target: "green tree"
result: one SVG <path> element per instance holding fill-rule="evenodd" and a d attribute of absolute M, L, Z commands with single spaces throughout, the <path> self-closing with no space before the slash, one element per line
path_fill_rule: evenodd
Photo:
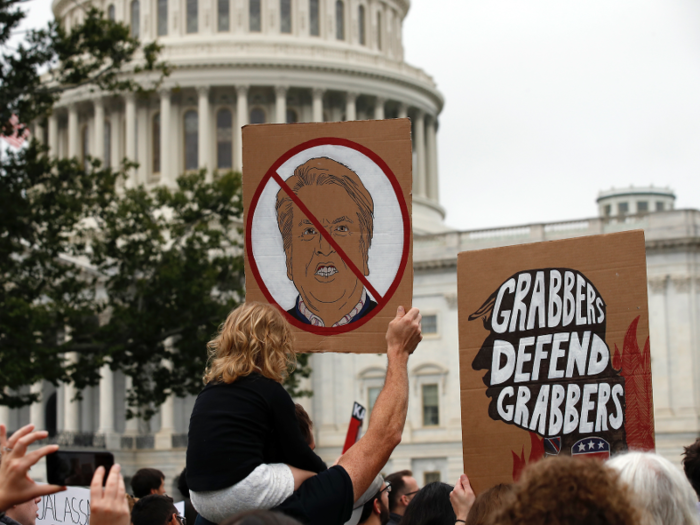
<path fill-rule="evenodd" d="M 177 395 L 199 392 L 206 356 L 205 345 L 229 311 L 243 299 L 243 262 L 238 229 L 242 215 L 240 174 L 196 173 L 179 177 L 176 188 L 128 188 L 123 184 L 134 165 L 126 162 L 117 171 L 103 167 L 98 160 L 52 159 L 42 145 L 33 140 L 28 147 L 5 156 L 0 164 L 0 371 L 0 404 L 16 407 L 34 402 L 37 396 L 19 389 L 40 380 L 71 382 L 79 389 L 99 383 L 99 369 L 105 364 L 134 378 L 133 387 L 128 394 L 133 413 L 148 419 L 171 392 Z M 18 115 L 21 123 L 46 119 L 63 91 L 85 85 L 103 92 L 135 91 L 147 95 L 169 72 L 167 65 L 156 61 L 160 47 L 155 43 L 140 47 L 125 25 L 106 20 L 100 11 L 89 9 L 82 24 L 67 33 L 54 23 L 44 30 L 31 32 L 17 50 L 2 55 L 0 86 L 0 119 L 5 134 L 11 134 L 10 116 Z M 18 0 L 0 0 L 0 43 L 5 44 L 22 17 Z M 292 394 L 310 394 L 299 390 L 299 378 L 310 375 L 307 356 L 300 356 L 299 368 L 285 384 Z M 139 72 L 156 72 L 157 81 L 147 86 L 137 82 Z"/>

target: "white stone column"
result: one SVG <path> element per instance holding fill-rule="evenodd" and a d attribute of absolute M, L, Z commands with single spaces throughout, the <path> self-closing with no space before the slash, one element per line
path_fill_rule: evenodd
<path fill-rule="evenodd" d="M 312 91 L 313 122 L 323 122 L 323 95 L 325 90 L 318 88 L 314 88 Z"/>
<path fill-rule="evenodd" d="M 99 424 L 98 433 L 104 434 L 113 433 L 115 429 L 114 422 L 114 405 L 113 401 L 114 391 L 114 374 L 109 365 L 105 363 L 100 370 L 101 379 L 99 385 L 100 404 L 99 409 Z"/>
<path fill-rule="evenodd" d="M 286 86 L 276 86 L 275 90 L 276 96 L 276 106 L 275 104 L 276 112 L 276 123 L 286 123 L 286 98 L 288 87 Z"/>
<path fill-rule="evenodd" d="M 437 118 L 431 117 L 430 121 L 427 125 L 426 129 L 427 141 L 427 167 L 426 171 L 427 175 L 427 197 L 436 202 L 439 200 L 438 183 L 438 170 L 437 147 L 436 137 L 437 129 Z"/>
<path fill-rule="evenodd" d="M 137 417 L 135 417 L 126 420 L 125 426 L 125 430 L 124 434 L 135 435 L 139 433 L 139 421 Z M 133 384 L 133 380 L 131 376 L 125 375 L 125 408 L 128 409 L 129 408 L 128 401 L 128 391 L 132 388 Z"/>
<path fill-rule="evenodd" d="M 39 394 L 39 399 L 30 406 L 30 423 L 34 425 L 36 430 L 41 430 L 45 429 L 44 408 L 42 395 L 43 387 L 43 382 L 41 380 L 33 384 L 32 383 L 30 390 L 32 394 Z"/>
<path fill-rule="evenodd" d="M 146 184 L 149 179 L 149 174 L 152 167 L 148 156 L 151 140 L 149 111 L 147 107 L 143 106 L 139 107 L 137 104 L 136 113 L 137 117 L 136 122 L 135 145 L 136 159 L 139 164 L 137 170 L 137 174 L 135 182 L 139 184 Z"/>
<path fill-rule="evenodd" d="M 385 112 L 384 107 L 386 100 L 380 97 L 376 97 L 375 101 L 374 114 L 374 120 L 381 120 L 385 118 Z"/>
<path fill-rule="evenodd" d="M 170 157 L 169 153 L 170 149 L 170 145 L 168 139 L 170 135 L 171 123 L 170 125 L 171 115 L 171 92 L 170 88 L 164 88 L 159 91 L 160 97 L 160 183 L 170 186 L 174 186 L 175 181 L 169 161 Z"/>
<path fill-rule="evenodd" d="M 124 145 L 125 155 L 126 158 L 131 161 L 136 161 L 136 139 L 135 135 L 136 129 L 136 105 L 135 96 L 132 92 L 125 95 L 125 140 L 126 144 Z M 133 169 L 128 172 L 129 177 L 126 182 L 127 187 L 134 187 L 138 184 L 135 179 L 136 175 Z"/>
<path fill-rule="evenodd" d="M 424 113 L 420 110 L 416 110 L 414 125 L 413 147 L 416 152 L 416 163 L 414 167 L 414 193 L 419 196 L 423 197 L 427 196 L 426 190 L 425 169 L 425 144 L 424 121 Z"/>
<path fill-rule="evenodd" d="M 346 121 L 353 121 L 357 119 L 356 112 L 356 103 L 358 94 L 354 92 L 346 92 Z"/>
<path fill-rule="evenodd" d="M 8 406 L 4 405 L 0 405 L 0 424 L 6 425 L 5 426 L 7 431 L 11 431 L 16 429 L 12 429 L 8 428 L 9 424 L 10 410 Z"/>
<path fill-rule="evenodd" d="M 66 432 L 80 432 L 80 421 L 79 402 L 74 400 L 77 390 L 73 384 L 67 383 L 63 383 L 64 397 L 64 419 L 63 430 Z M 77 361 L 77 355 L 75 352 L 71 352 L 66 355 L 66 361 L 73 363 Z"/>
<path fill-rule="evenodd" d="M 155 449 L 172 449 L 172 436 L 174 432 L 174 395 L 170 394 L 161 407 L 161 427 L 159 431 L 155 436 Z"/>
<path fill-rule="evenodd" d="M 93 100 L 94 106 L 94 123 L 95 127 L 94 136 L 95 144 L 92 149 L 93 153 L 93 156 L 101 161 L 104 161 L 104 134 L 105 122 L 104 103 L 102 98 L 99 97 Z"/>
<path fill-rule="evenodd" d="M 34 138 L 40 143 L 43 144 L 44 140 L 44 129 L 42 125 L 37 121 L 34 125 L 34 129 L 33 134 Z"/>
<path fill-rule="evenodd" d="M 408 105 L 404 103 L 401 103 L 399 107 L 398 118 L 407 118 L 408 114 Z"/>
<path fill-rule="evenodd" d="M 68 158 L 78 157 L 78 152 L 79 138 L 77 105 L 73 103 L 69 105 L 68 110 Z"/>
<path fill-rule="evenodd" d="M 235 145 L 234 166 L 234 170 L 241 171 L 243 163 L 242 156 L 242 127 L 248 123 L 248 86 L 242 85 L 244 86 L 237 86 L 237 100 L 236 123 L 234 137 Z"/>
<path fill-rule="evenodd" d="M 209 136 L 210 107 L 209 106 L 209 86 L 197 86 L 198 100 L 198 154 L 199 168 L 207 168 L 211 163 L 209 158 L 209 154 L 211 147 Z"/>
<path fill-rule="evenodd" d="M 58 146 L 58 120 L 55 112 L 57 108 L 54 108 L 54 112 L 48 117 L 48 140 L 49 152 L 50 156 L 55 157 L 59 157 Z"/>

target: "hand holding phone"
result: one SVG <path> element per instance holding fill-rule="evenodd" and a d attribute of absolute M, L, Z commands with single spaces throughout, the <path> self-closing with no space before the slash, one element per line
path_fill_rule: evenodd
<path fill-rule="evenodd" d="M 47 476 L 48 483 L 57 485 L 90 487 L 98 466 L 104 467 L 107 474 L 114 463 L 114 458 L 111 452 L 81 451 L 69 451 L 59 450 L 46 456 Z M 103 480 L 103 485 L 108 480 L 108 473 Z"/>

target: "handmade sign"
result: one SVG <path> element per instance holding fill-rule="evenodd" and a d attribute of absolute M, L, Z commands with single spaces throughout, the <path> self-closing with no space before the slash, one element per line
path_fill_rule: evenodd
<path fill-rule="evenodd" d="M 628 448 L 654 450 L 654 431 L 647 301 L 646 261 L 643 231 L 630 232 L 459 253 L 458 267 L 461 401 L 465 470 L 477 491 L 517 479 L 527 462 L 561 454 L 604 458 Z"/>
<path fill-rule="evenodd" d="M 386 351 L 385 332 L 399 305 L 410 309 L 412 294 L 411 191 L 412 178 L 410 124 L 408 118 L 395 120 L 282 125 L 254 125 L 243 128 L 243 188 L 245 215 L 245 240 L 246 300 L 269 302 L 283 311 L 295 330 L 297 352 L 324 351 L 377 353 Z"/>
<path fill-rule="evenodd" d="M 88 525 L 90 516 L 90 492 L 89 488 L 69 486 L 65 491 L 42 497 L 38 505 L 36 525 Z"/>

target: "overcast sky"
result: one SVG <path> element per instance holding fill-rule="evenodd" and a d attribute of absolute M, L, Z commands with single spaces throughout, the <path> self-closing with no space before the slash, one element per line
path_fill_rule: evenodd
<path fill-rule="evenodd" d="M 438 137 L 441 203 L 447 210 L 446 223 L 461 230 L 589 217 L 597 214 L 596 201 L 598 190 L 633 185 L 670 186 L 677 194 L 677 208 L 700 208 L 700 2 L 694 0 L 445 0 L 414 0 L 404 24 L 405 60 L 431 74 L 445 98 Z M 29 0 L 30 25 L 43 25 L 50 14 L 50 0 Z"/>

